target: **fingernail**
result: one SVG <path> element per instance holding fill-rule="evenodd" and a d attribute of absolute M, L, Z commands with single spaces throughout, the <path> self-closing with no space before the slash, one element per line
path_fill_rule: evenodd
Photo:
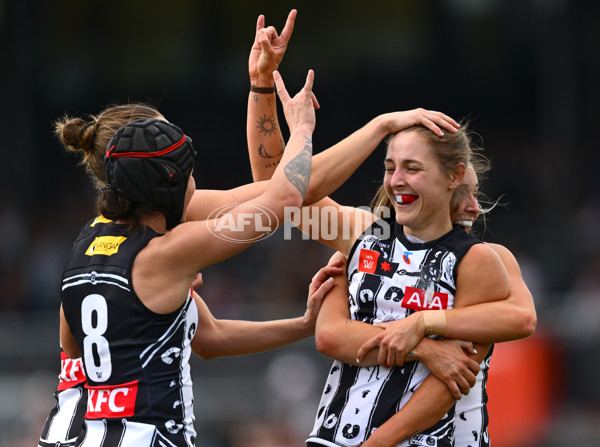
<path fill-rule="evenodd" d="M 360 361 L 357 357 L 356 362 L 359 363 L 360 363 Z"/>
<path fill-rule="evenodd" d="M 477 354 L 478 352 L 474 347 L 474 353 Z"/>

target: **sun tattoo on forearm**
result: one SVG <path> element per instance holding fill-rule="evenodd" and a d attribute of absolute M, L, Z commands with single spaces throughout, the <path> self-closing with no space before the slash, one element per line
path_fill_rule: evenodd
<path fill-rule="evenodd" d="M 278 133 L 278 127 L 272 115 L 267 117 L 264 113 L 263 116 L 257 121 L 258 125 L 259 133 L 263 134 L 266 136 L 271 136 Z"/>
<path fill-rule="evenodd" d="M 312 140 L 306 137 L 306 144 L 302 151 L 292 160 L 285 166 L 284 171 L 288 179 L 298 190 L 302 195 L 302 197 L 305 197 L 307 190 L 310 177 L 312 156 Z"/>

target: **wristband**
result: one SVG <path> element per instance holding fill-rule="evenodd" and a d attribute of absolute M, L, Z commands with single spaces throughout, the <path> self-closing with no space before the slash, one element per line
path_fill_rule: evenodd
<path fill-rule="evenodd" d="M 423 321 L 425 328 L 425 335 L 434 335 L 445 336 L 447 329 L 447 321 L 446 314 L 445 310 L 435 310 L 431 311 L 423 311 Z"/>
<path fill-rule="evenodd" d="M 254 93 L 265 94 L 271 94 L 275 93 L 275 86 L 271 87 L 258 87 L 251 85 L 250 91 Z"/>

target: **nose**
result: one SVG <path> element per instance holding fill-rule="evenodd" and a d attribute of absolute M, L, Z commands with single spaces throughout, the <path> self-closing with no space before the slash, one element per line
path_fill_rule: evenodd
<path fill-rule="evenodd" d="M 404 171 L 401 169 L 397 168 L 392 175 L 390 182 L 393 187 L 400 187 L 405 185 L 406 183 Z"/>
<path fill-rule="evenodd" d="M 465 211 L 471 215 L 476 219 L 478 216 L 480 212 L 480 208 L 477 200 L 475 197 L 471 196 L 469 200 L 465 209 Z"/>

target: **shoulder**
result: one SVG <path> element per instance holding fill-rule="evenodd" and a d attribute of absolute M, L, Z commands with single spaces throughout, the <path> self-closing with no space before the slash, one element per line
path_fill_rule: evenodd
<path fill-rule="evenodd" d="M 490 243 L 486 243 L 499 257 L 504 265 L 509 274 L 515 273 L 519 274 L 521 273 L 519 265 L 517 260 L 513 253 L 507 248 L 499 244 Z"/>
<path fill-rule="evenodd" d="M 509 291 L 509 282 L 507 272 L 499 255 L 487 244 L 480 243 L 472 246 L 466 254 L 458 267 L 457 284 L 457 291 L 460 289 L 463 293 L 463 299 L 461 299 L 461 305 L 468 305 L 486 301 L 493 301 L 506 298 Z"/>

